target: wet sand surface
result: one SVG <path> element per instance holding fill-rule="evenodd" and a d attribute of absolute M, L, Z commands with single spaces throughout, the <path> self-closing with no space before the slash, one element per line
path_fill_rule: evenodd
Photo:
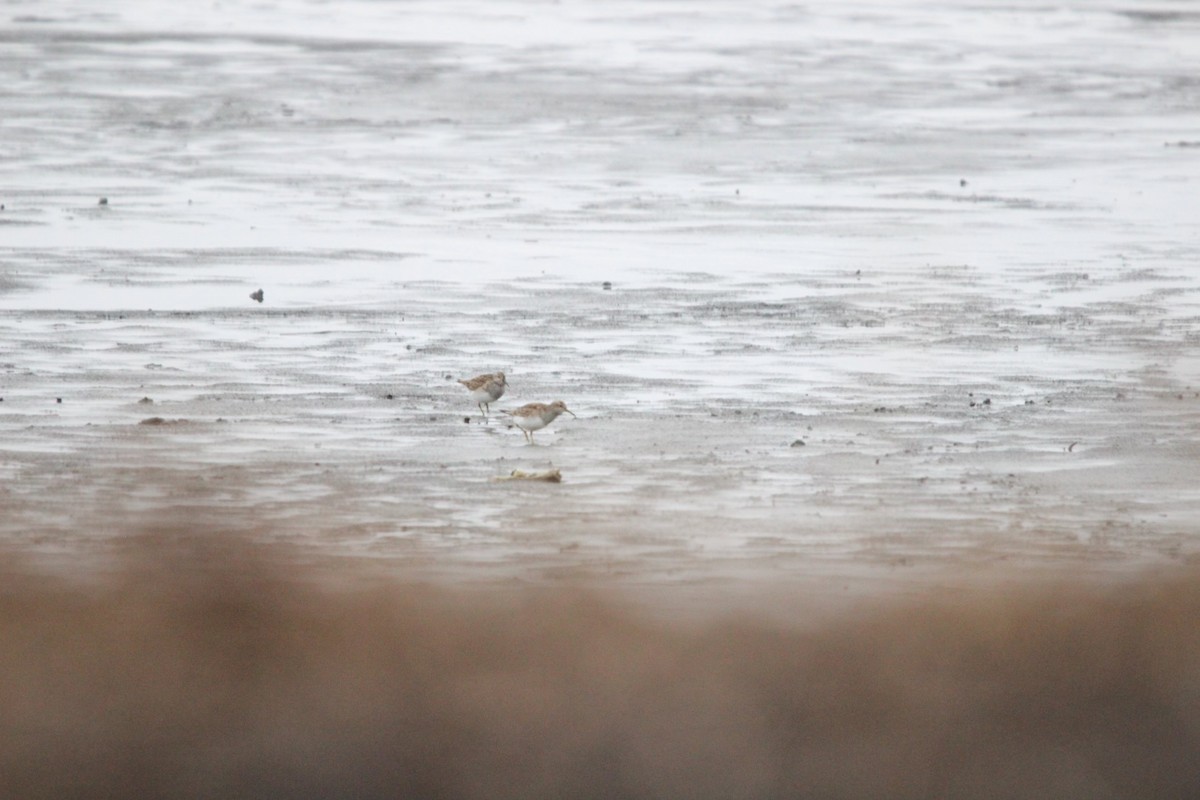
<path fill-rule="evenodd" d="M 94 6 L 64 1 L 6 8 L 0 23 L 0 397 L 0 533 L 8 550 L 72 561 L 167 519 L 284 542 L 316 558 L 367 559 L 379 568 L 458 582 L 700 588 L 714 597 L 774 583 L 860 588 L 952 581 L 1004 564 L 1062 575 L 1195 563 L 1200 502 L 1200 216 L 1200 14 L 1171 3 L 1156 11 L 1122 3 L 787 4 L 371 3 Z M 562 398 L 572 410 L 529 444 L 496 413 L 485 422 L 456 379 L 504 369 L 511 388 L 492 410 Z M 562 484 L 492 481 L 514 470 L 561 469 Z"/>
<path fill-rule="evenodd" d="M 41 0 L 0 6 L 0 795 L 15 797 L 874 798 L 1184 798 L 1198 795 L 1200 611 L 1200 12 L 1183 2 L 573 2 L 108 2 Z M 528 444 L 498 411 L 558 398 L 572 409 Z M 457 379 L 499 369 L 511 386 L 485 421 Z M 516 471 L 560 470 L 562 483 L 493 480 Z"/>

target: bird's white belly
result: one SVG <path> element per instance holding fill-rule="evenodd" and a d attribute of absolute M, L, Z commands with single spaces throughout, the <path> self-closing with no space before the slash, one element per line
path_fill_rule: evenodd
<path fill-rule="evenodd" d="M 545 427 L 548 423 L 539 415 L 525 417 L 521 416 L 514 416 L 513 419 L 517 426 L 527 431 L 534 431 Z"/>
<path fill-rule="evenodd" d="M 493 402 L 496 398 L 486 388 L 481 388 L 471 392 L 471 397 L 474 402 L 479 403 L 488 403 Z"/>

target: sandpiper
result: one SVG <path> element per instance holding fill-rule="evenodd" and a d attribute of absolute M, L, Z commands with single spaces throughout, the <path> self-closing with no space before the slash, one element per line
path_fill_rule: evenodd
<path fill-rule="evenodd" d="M 507 388 L 506 378 L 504 372 L 497 372 L 493 374 L 483 374 L 467 380 L 457 381 L 470 391 L 471 398 L 477 403 L 486 420 L 489 410 L 489 404 L 502 396 Z"/>
<path fill-rule="evenodd" d="M 514 410 L 506 412 L 512 416 L 513 421 L 523 432 L 528 442 L 533 444 L 533 432 L 547 426 L 563 412 L 570 413 L 573 417 L 577 416 L 568 409 L 563 401 L 557 400 L 548 405 L 541 403 L 530 403 Z"/>

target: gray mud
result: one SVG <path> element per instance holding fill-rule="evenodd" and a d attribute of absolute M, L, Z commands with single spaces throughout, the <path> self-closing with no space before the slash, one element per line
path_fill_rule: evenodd
<path fill-rule="evenodd" d="M 1200 500 L 1200 255 L 1195 197 L 1200 196 L 1200 19 L 1189 12 L 1152 14 L 1114 3 L 1010 4 L 743 4 L 303 3 L 107 9 L 62 0 L 0 18 L 0 204 L 0 536 L 19 551 L 76 557 L 164 519 L 253 532 L 326 556 L 372 559 L 455 580 L 720 585 L 815 578 L 865 586 L 1008 564 L 1073 573 L 1195 561 Z M 455 379 L 502 368 L 512 387 L 497 407 L 563 398 L 573 410 L 529 445 L 498 416 L 484 423 Z M 491 482 L 514 469 L 561 469 L 562 485 Z"/>

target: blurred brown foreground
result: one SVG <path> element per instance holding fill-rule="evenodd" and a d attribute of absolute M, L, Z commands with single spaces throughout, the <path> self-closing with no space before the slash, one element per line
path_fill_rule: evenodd
<path fill-rule="evenodd" d="M 683 622 L 636 613 L 631 606 L 572 589 L 433 589 L 354 564 L 316 567 L 228 538 L 171 535 L 138 540 L 137 554 L 74 578 L 12 555 L 0 557 L 0 795 L 7 798 L 713 798 L 1174 798 L 1200 796 L 1200 573 L 929 596 L 793 626 L 743 614 Z"/>

